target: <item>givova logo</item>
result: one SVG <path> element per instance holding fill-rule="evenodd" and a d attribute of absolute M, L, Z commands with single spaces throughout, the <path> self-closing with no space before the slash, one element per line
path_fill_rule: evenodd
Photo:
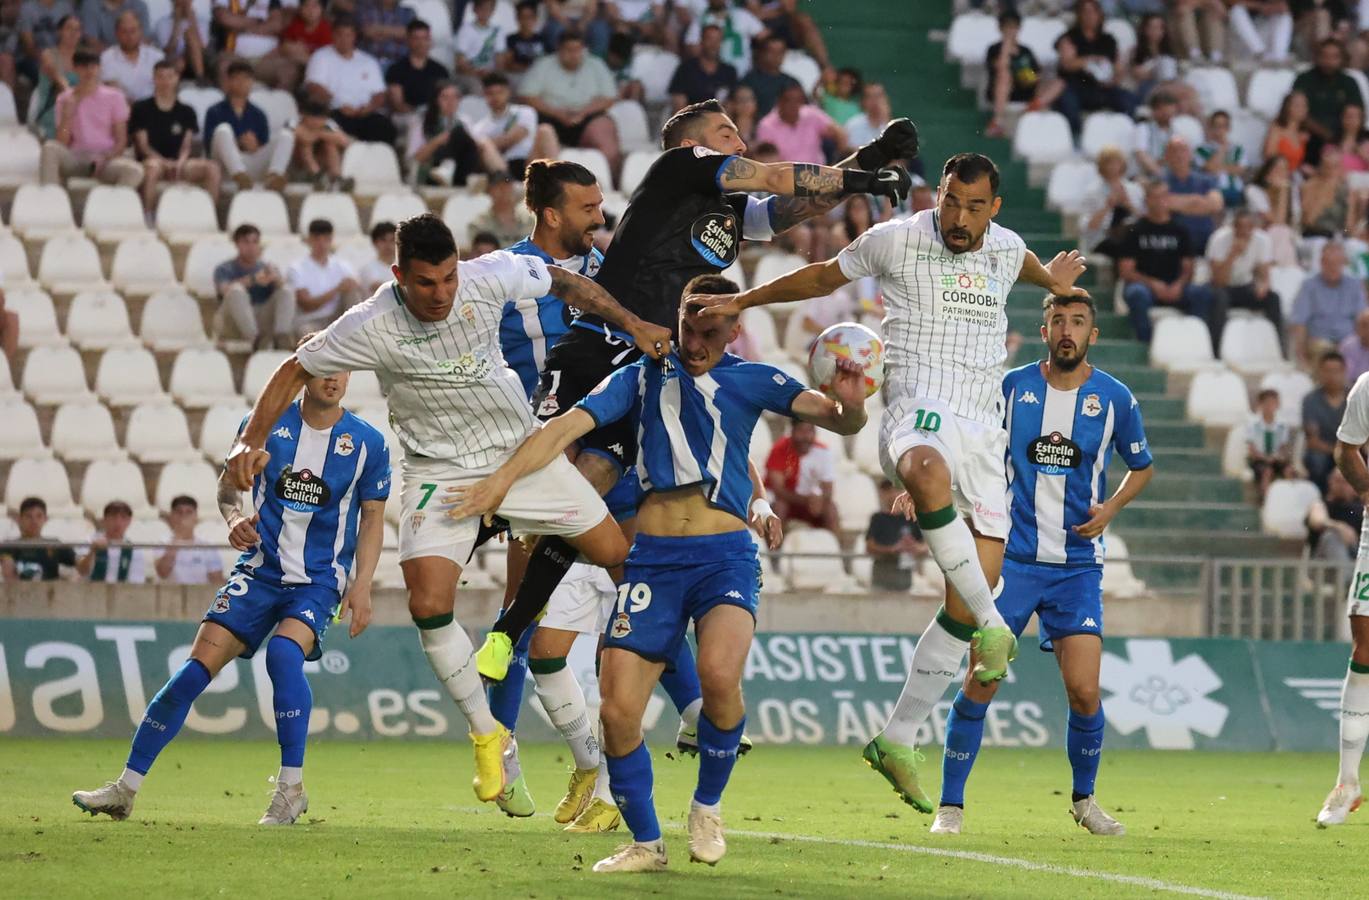
<path fill-rule="evenodd" d="M 1107 720 L 1124 736 L 1144 728 L 1151 747 L 1157 749 L 1194 749 L 1194 732 L 1213 739 L 1221 733 L 1229 712 L 1227 706 L 1206 696 L 1222 687 L 1223 681 L 1200 656 L 1192 653 L 1175 662 L 1168 640 L 1127 640 L 1125 658 L 1109 652 L 1103 654 L 1100 676 L 1100 686 L 1114 695 L 1104 700 Z"/>

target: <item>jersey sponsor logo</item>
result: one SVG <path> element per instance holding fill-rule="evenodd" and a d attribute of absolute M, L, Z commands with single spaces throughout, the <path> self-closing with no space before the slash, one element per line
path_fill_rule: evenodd
<path fill-rule="evenodd" d="M 338 455 L 344 457 L 350 456 L 354 451 L 355 447 L 352 436 L 348 433 L 344 433 L 338 436 L 334 446 L 334 452 Z"/>
<path fill-rule="evenodd" d="M 997 327 L 1002 312 L 1004 285 L 998 278 L 980 273 L 961 272 L 942 275 L 939 280 L 941 290 L 934 296 L 934 314 L 939 318 L 955 319 L 969 324 L 987 328 Z"/>
<path fill-rule="evenodd" d="M 735 215 L 730 214 L 708 213 L 695 220 L 691 227 L 691 243 L 700 256 L 709 264 L 721 269 L 725 269 L 737 260 L 739 249 L 739 234 Z"/>
<path fill-rule="evenodd" d="M 1142 441 L 1130 443 L 1130 451 L 1134 454 L 1138 454 L 1145 450 L 1147 446 L 1146 440 L 1142 440 Z"/>
<path fill-rule="evenodd" d="M 1027 456 L 1029 461 L 1049 474 L 1059 474 L 1065 470 L 1078 468 L 1081 464 L 1083 455 L 1078 445 L 1055 430 L 1048 435 L 1037 437 L 1029 446 Z"/>
<path fill-rule="evenodd" d="M 276 483 L 276 495 L 289 508 L 303 512 L 310 512 L 329 503 L 332 493 L 322 478 L 306 468 L 295 472 L 292 466 L 286 465 Z"/>
<path fill-rule="evenodd" d="M 452 360 L 440 360 L 436 362 L 437 368 L 449 375 L 456 381 L 466 383 L 486 380 L 495 367 L 483 350 L 479 352 L 466 352 L 456 359 Z"/>
<path fill-rule="evenodd" d="M 1095 417 L 1101 413 L 1103 408 L 1098 394 L 1094 393 L 1086 396 L 1083 401 L 1082 408 L 1082 415 L 1090 417 Z"/>
<path fill-rule="evenodd" d="M 288 427 L 282 425 L 276 429 L 273 433 L 274 436 L 287 440 L 293 440 L 294 438 Z"/>
<path fill-rule="evenodd" d="M 437 332 L 427 335 L 419 335 L 407 338 L 399 339 L 396 343 L 396 347 L 401 347 L 425 344 L 439 337 Z"/>
<path fill-rule="evenodd" d="M 1039 400 L 1033 391 L 1027 390 L 1018 398 L 1018 402 L 1026 404 L 1039 404 Z"/>

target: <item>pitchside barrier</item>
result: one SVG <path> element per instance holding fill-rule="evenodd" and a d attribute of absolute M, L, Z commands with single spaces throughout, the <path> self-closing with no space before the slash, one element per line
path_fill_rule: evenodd
<path fill-rule="evenodd" d="M 1101 678 L 1110 746 L 1163 749 L 1281 750 L 1333 750 L 1337 743 L 1337 700 L 1350 649 L 1341 643 L 1218 639 L 1106 639 Z M 0 735 L 129 737 L 151 696 L 186 657 L 196 627 L 193 623 L 0 619 Z M 749 735 L 758 743 L 862 745 L 883 724 L 898 695 L 916 639 L 889 635 L 773 632 L 758 634 L 745 670 Z M 352 740 L 435 739 L 464 742 L 466 729 L 453 703 L 438 688 L 411 627 L 374 626 L 356 642 L 346 638 L 344 624 L 330 636 L 320 661 L 307 664 L 314 695 L 311 735 Z M 1027 637 L 1009 678 L 986 716 L 985 743 L 993 747 L 1064 745 L 1066 705 L 1054 660 Z M 185 734 L 263 739 L 274 736 L 271 689 L 262 652 L 230 664 L 208 688 L 186 721 Z M 672 742 L 678 719 L 659 689 L 645 716 L 650 741 L 661 748 Z M 525 741 L 557 740 L 529 685 L 517 733 Z M 591 642 L 580 639 L 570 662 L 597 706 Z M 951 691 L 921 735 L 920 742 L 942 743 Z"/>

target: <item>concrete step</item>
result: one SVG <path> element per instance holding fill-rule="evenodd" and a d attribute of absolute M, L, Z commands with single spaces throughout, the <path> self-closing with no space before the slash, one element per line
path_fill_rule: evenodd
<path fill-rule="evenodd" d="M 1258 529 L 1258 515 L 1252 507 L 1244 503 L 1194 502 L 1176 504 L 1147 499 L 1134 502 L 1124 511 L 1128 530 L 1161 529 L 1199 529 L 1216 531 L 1254 531 Z"/>
<path fill-rule="evenodd" d="M 1147 346 L 1129 338 L 1118 339 L 1100 338 L 1089 352 L 1089 360 L 1097 365 L 1110 371 L 1119 366 L 1143 366 L 1148 368 L 1149 351 Z M 1015 367 L 1040 359 L 1043 355 L 1044 345 L 1035 340 L 1024 340 L 1009 364 Z"/>

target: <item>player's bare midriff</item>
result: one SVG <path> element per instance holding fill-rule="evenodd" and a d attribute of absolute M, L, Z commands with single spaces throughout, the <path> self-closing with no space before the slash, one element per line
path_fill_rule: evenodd
<path fill-rule="evenodd" d="M 637 513 L 637 532 L 665 537 L 682 537 L 718 534 L 747 529 L 747 524 L 737 517 L 709 504 L 704 494 L 704 487 L 699 484 L 668 491 L 653 491 L 647 494 Z"/>

